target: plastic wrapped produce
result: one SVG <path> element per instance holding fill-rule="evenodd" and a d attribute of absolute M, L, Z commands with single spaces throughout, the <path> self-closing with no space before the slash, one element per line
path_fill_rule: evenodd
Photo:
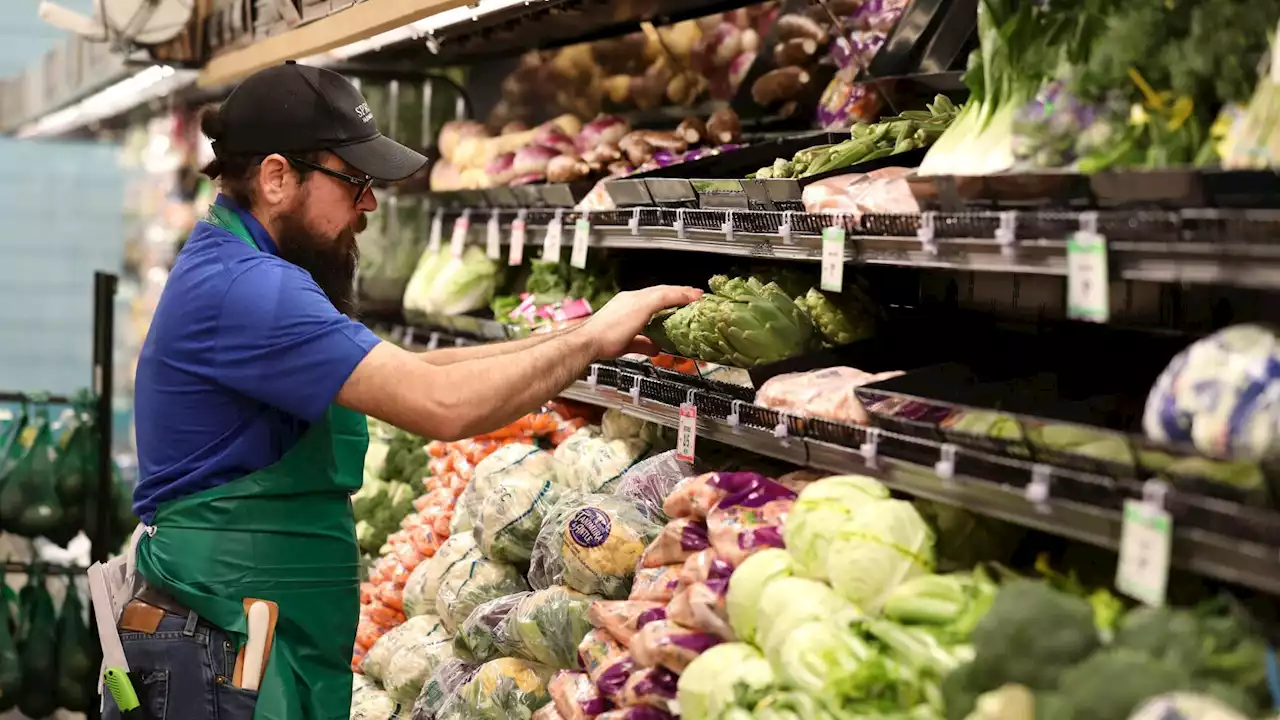
<path fill-rule="evenodd" d="M 646 624 L 654 620 L 667 619 L 666 603 L 651 601 L 627 600 L 601 600 L 592 603 L 588 612 L 588 621 L 595 627 L 606 631 L 623 646 L 629 646 L 634 635 Z"/>
<path fill-rule="evenodd" d="M 620 704 L 621 694 L 627 680 L 638 668 L 637 662 L 629 651 L 622 654 L 610 657 L 593 677 L 597 689 L 602 697 L 615 705 Z"/>
<path fill-rule="evenodd" d="M 474 677 L 459 689 L 455 695 L 447 700 L 438 717 L 442 720 L 496 720 L 500 718 L 513 718 L 526 717 L 551 702 L 547 686 L 553 672 L 550 668 L 514 658 L 500 658 L 481 665 Z"/>
<path fill-rule="evenodd" d="M 452 566 L 441 580 L 436 599 L 436 609 L 445 626 L 452 632 L 467 618 L 474 609 L 486 601 L 512 594 L 529 590 L 529 586 L 517 567 L 488 560 L 481 556 L 461 561 Z"/>
<path fill-rule="evenodd" d="M 514 655 L 510 650 L 510 644 L 501 632 L 510 613 L 528 593 L 518 593 L 489 600 L 476 607 L 458 627 L 457 632 L 453 639 L 453 645 L 457 656 L 470 662 L 483 663 L 501 657 Z"/>
<path fill-rule="evenodd" d="M 448 640 L 448 634 L 442 626 L 439 618 L 432 615 L 422 615 L 407 620 L 402 624 L 383 635 L 366 654 L 362 667 L 364 674 L 379 682 L 383 682 L 396 657 L 402 650 L 423 640 L 432 641 Z"/>
<path fill-rule="evenodd" d="M 554 676 L 549 684 L 549 689 L 555 709 L 564 720 L 588 720 L 610 709 L 611 705 L 608 701 L 601 697 L 594 684 L 586 673 L 573 671 L 561 671 Z"/>
<path fill-rule="evenodd" d="M 701 520 L 689 518 L 678 518 L 667 523 L 658 536 L 646 549 L 641 558 L 640 567 L 650 568 L 673 564 L 681 564 L 692 555 L 710 547 L 706 523 Z"/>
<path fill-rule="evenodd" d="M 383 685 L 390 697 L 407 706 L 413 703 L 438 667 L 454 658 L 453 644 L 438 619 L 432 629 L 409 640 L 395 653 L 384 673 Z M 428 616 L 420 616 L 407 622 L 412 622 Z"/>
<path fill-rule="evenodd" d="M 513 472 L 505 475 L 493 490 L 480 503 L 473 531 L 481 551 L 492 560 L 516 564 L 527 564 L 544 517 L 556 500 L 557 491 L 552 478 L 523 472 Z"/>
<path fill-rule="evenodd" d="M 401 706 L 385 692 L 379 689 L 376 685 L 363 680 L 360 675 L 354 675 L 352 701 L 350 712 L 350 720 L 395 720 L 400 717 L 402 710 Z"/>
<path fill-rule="evenodd" d="M 524 597 L 507 620 L 506 636 L 515 639 L 521 656 L 555 668 L 577 668 L 577 649 L 582 639 L 592 629 L 587 615 L 594 598 L 560 586 L 535 591 Z"/>
<path fill-rule="evenodd" d="M 677 485 L 667 497 L 663 507 L 665 513 L 671 518 L 706 518 L 719 501 L 728 494 L 749 490 L 769 478 L 756 472 L 711 472 L 688 478 Z"/>
<path fill-rule="evenodd" d="M 646 624 L 633 640 L 631 647 L 632 656 L 639 665 L 650 668 L 663 667 L 680 674 L 696 657 L 709 648 L 722 642 L 721 638 L 703 632 L 682 628 L 667 619 Z"/>
<path fill-rule="evenodd" d="M 666 603 L 671 600 L 679 586 L 681 565 L 670 565 L 657 568 L 646 568 L 636 571 L 630 595 L 628 599 L 636 601 L 650 601 Z"/>
<path fill-rule="evenodd" d="M 580 665 L 591 678 L 593 683 L 598 681 L 600 674 L 617 659 L 626 655 L 626 650 L 606 631 L 599 629 L 594 629 L 585 635 L 579 645 L 577 651 Z"/>
<path fill-rule="evenodd" d="M 648 458 L 637 463 L 626 471 L 615 486 L 614 495 L 630 500 L 657 521 L 664 522 L 668 519 L 663 510 L 663 504 L 666 498 L 680 482 L 696 474 L 693 464 L 678 459 L 672 450 Z"/>
<path fill-rule="evenodd" d="M 696 583 L 707 583 L 713 587 L 727 589 L 730 578 L 734 571 L 734 566 L 717 556 L 714 550 L 707 549 L 690 556 L 682 565 L 679 573 L 677 590 Z"/>
<path fill-rule="evenodd" d="M 679 589 L 669 604 L 667 613 L 670 620 L 683 627 L 708 633 L 725 640 L 733 640 L 737 637 L 728 622 L 725 599 L 726 583 L 721 583 L 717 588 L 705 582 L 695 582 Z"/>
<path fill-rule="evenodd" d="M 784 521 L 796 498 L 796 493 L 766 478 L 752 488 L 733 493 L 722 498 L 707 518 L 708 536 L 717 556 L 735 567 L 752 554 L 762 549 L 785 547 L 782 535 Z"/>
<path fill-rule="evenodd" d="M 453 659 L 440 665 L 423 688 L 413 707 L 412 720 L 435 720 L 447 699 L 455 695 L 460 688 L 472 679 L 480 667 L 459 659 Z"/>
<path fill-rule="evenodd" d="M 651 706 L 637 706 L 635 707 L 628 707 L 610 711 L 597 716 L 597 720 L 674 720 L 675 716 L 668 712 Z"/>
<path fill-rule="evenodd" d="M 583 593 L 616 599 L 628 596 L 636 565 L 645 547 L 661 528 L 627 500 L 608 495 L 569 493 L 550 512 L 539 534 L 532 554 L 529 580 L 538 588 L 560 584 Z"/>
<path fill-rule="evenodd" d="M 675 713 L 679 676 L 666 668 L 648 668 L 634 671 L 624 684 L 620 697 L 623 706 L 646 706 L 655 707 L 668 712 Z"/>
<path fill-rule="evenodd" d="M 600 493 L 611 493 L 624 472 L 649 451 L 650 443 L 638 438 L 605 439 L 587 428 L 583 428 L 559 446 L 555 453 L 561 486 L 583 492 Z"/>
<path fill-rule="evenodd" d="M 622 439 L 641 438 L 647 424 L 644 420 L 623 413 L 616 409 L 609 409 L 604 413 L 601 424 L 602 435 L 607 439 Z"/>
<path fill-rule="evenodd" d="M 551 454 L 527 443 L 512 443 L 497 450 L 477 464 L 474 469 L 471 486 L 467 489 L 471 494 L 470 501 L 475 507 L 498 486 L 504 477 L 517 473 L 525 473 L 538 477 L 554 479 L 556 471 L 555 459 Z"/>
<path fill-rule="evenodd" d="M 553 703 L 544 706 L 533 713 L 530 720 L 565 720 L 564 716 L 561 715 Z"/>
<path fill-rule="evenodd" d="M 480 557 L 472 533 L 450 536 L 440 547 L 435 555 L 418 566 L 406 581 L 403 596 L 404 613 L 410 617 L 426 614 L 436 614 L 436 599 L 442 580 L 455 565 Z"/>
<path fill-rule="evenodd" d="M 756 402 L 762 406 L 796 415 L 819 418 L 838 422 L 865 425 L 869 423 L 869 416 L 854 392 L 855 388 L 875 383 L 903 374 L 900 370 L 874 374 L 847 367 L 832 367 L 803 373 L 788 373 L 771 378 L 763 384 L 757 393 Z"/>

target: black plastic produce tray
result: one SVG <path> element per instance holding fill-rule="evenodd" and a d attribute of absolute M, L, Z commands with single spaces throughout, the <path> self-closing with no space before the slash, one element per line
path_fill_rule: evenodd
<path fill-rule="evenodd" d="M 871 78 L 906 74 L 914 70 L 924 50 L 925 45 L 941 25 L 950 0 L 912 0 L 905 8 L 880 49 L 868 65 L 866 71 L 859 80 L 864 81 Z"/>

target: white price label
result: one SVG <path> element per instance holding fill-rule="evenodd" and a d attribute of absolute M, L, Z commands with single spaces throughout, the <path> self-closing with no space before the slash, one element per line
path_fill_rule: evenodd
<path fill-rule="evenodd" d="M 677 436 L 676 453 L 677 458 L 686 462 L 693 462 L 695 457 L 697 409 L 695 405 L 686 402 L 681 405 Z"/>
<path fill-rule="evenodd" d="M 571 266 L 580 269 L 586 269 L 589 244 L 590 240 L 590 221 L 583 218 L 576 221 L 571 254 Z"/>
<path fill-rule="evenodd" d="M 1067 253 L 1068 294 L 1067 301 L 1069 318 L 1104 323 L 1109 319 L 1109 284 L 1108 261 L 1106 238 L 1095 232 L 1078 231 L 1072 234 L 1068 240 Z"/>
<path fill-rule="evenodd" d="M 557 262 L 561 259 L 562 245 L 562 220 L 557 216 L 549 222 L 543 244 L 542 260 L 549 262 Z"/>
<path fill-rule="evenodd" d="M 846 234 L 843 227 L 828 227 L 823 229 L 822 238 L 822 253 L 820 286 L 823 291 L 841 292 L 843 284 L 843 276 L 845 261 L 845 250 Z"/>
<path fill-rule="evenodd" d="M 1116 580 L 1116 586 L 1122 593 L 1151 606 L 1163 606 L 1165 602 L 1172 542 L 1172 521 L 1168 512 L 1156 504 L 1142 500 L 1129 499 L 1125 503 Z"/>
<path fill-rule="evenodd" d="M 486 230 L 486 253 L 487 257 L 495 261 L 500 260 L 501 250 L 500 224 L 498 213 L 494 211 L 491 215 L 487 223 Z"/>
<path fill-rule="evenodd" d="M 430 227 L 429 241 L 427 248 L 428 252 L 433 254 L 440 251 L 442 240 L 442 235 L 443 215 L 442 211 L 437 211 L 434 215 Z"/>
<path fill-rule="evenodd" d="M 460 257 L 463 255 L 469 231 L 469 216 L 465 214 L 456 220 L 453 226 L 451 238 L 451 254 L 455 257 Z"/>
<path fill-rule="evenodd" d="M 523 260 L 523 252 L 526 241 L 527 229 L 525 220 L 522 218 L 518 218 L 512 222 L 508 259 L 508 265 L 513 266 L 518 266 L 522 264 Z"/>

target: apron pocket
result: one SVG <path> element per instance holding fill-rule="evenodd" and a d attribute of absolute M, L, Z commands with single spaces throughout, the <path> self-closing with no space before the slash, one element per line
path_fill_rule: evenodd
<path fill-rule="evenodd" d="M 228 684 L 222 684 L 217 687 L 217 695 L 218 711 L 216 720 L 252 720 L 258 697 L 258 693 Z"/>

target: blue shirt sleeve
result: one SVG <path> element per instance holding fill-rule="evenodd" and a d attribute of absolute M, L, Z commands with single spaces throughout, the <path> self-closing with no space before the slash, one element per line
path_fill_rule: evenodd
<path fill-rule="evenodd" d="M 336 309 L 307 272 L 284 261 L 263 259 L 232 279 L 223 301 L 210 371 L 215 381 L 237 392 L 309 422 L 320 420 L 353 370 L 381 340 L 365 326 L 343 315 Z"/>

